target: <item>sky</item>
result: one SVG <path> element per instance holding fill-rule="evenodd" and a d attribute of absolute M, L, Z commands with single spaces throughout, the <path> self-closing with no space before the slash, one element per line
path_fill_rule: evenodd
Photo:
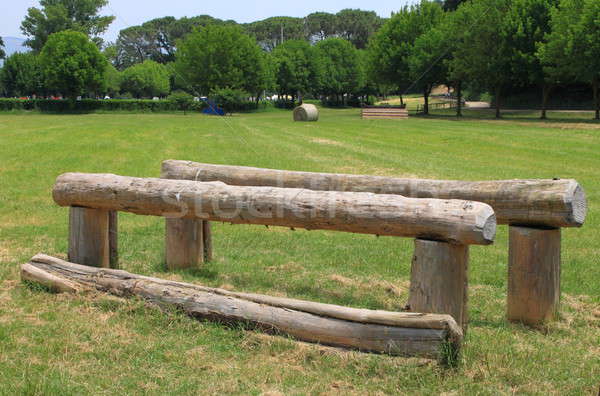
<path fill-rule="evenodd" d="M 338 0 L 304 0 L 300 1 L 280 0 L 261 0 L 257 1 L 231 0 L 227 1 L 185 0 L 110 0 L 109 4 L 101 13 L 118 17 L 104 36 L 109 41 L 114 41 L 120 30 L 126 27 L 140 24 L 151 19 L 166 16 L 180 17 L 207 14 L 220 19 L 232 19 L 242 23 L 250 22 L 274 16 L 290 16 L 301 17 L 316 11 L 335 12 L 345 8 L 357 8 L 375 11 L 382 17 L 389 17 L 392 11 L 396 11 L 405 4 L 415 3 L 417 0 L 377 0 L 369 3 L 362 0 L 346 0 L 342 2 Z M 23 37 L 19 27 L 29 7 L 35 7 L 40 6 L 38 0 L 0 0 L 3 4 L 0 16 L 0 36 Z"/>

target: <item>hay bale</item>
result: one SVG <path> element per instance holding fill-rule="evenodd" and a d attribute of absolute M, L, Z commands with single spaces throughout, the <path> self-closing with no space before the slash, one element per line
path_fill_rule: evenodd
<path fill-rule="evenodd" d="M 293 113 L 294 121 L 318 121 L 319 115 L 318 109 L 315 105 L 311 104 L 303 104 L 295 108 Z"/>

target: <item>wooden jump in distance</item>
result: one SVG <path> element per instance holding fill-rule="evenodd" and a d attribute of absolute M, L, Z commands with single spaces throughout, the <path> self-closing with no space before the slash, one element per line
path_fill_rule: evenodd
<path fill-rule="evenodd" d="M 74 293 L 88 289 L 97 290 L 121 296 L 138 296 L 155 304 L 175 306 L 194 318 L 240 323 L 254 326 L 272 333 L 290 335 L 300 340 L 364 351 L 406 356 L 418 356 L 439 359 L 448 364 L 455 362 L 462 340 L 462 331 L 450 315 L 403 313 L 349 308 L 326 304 L 261 295 L 235 292 L 137 275 L 118 270 L 95 268 L 71 263 L 45 255 L 37 255 L 21 267 L 22 280 L 41 284 L 53 291 Z"/>
<path fill-rule="evenodd" d="M 90 211 L 107 214 L 113 211 L 123 211 L 145 215 L 163 216 L 168 218 L 166 243 L 175 241 L 175 246 L 188 245 L 187 252 L 195 252 L 187 257 L 189 265 L 196 265 L 199 254 L 203 250 L 201 240 L 197 235 L 204 224 L 193 221 L 223 221 L 235 224 L 254 224 L 340 231 L 379 235 L 417 238 L 416 247 L 427 253 L 415 257 L 415 262 L 430 267 L 439 274 L 441 282 L 459 286 L 458 290 L 445 287 L 433 296 L 425 289 L 413 292 L 411 300 L 415 306 L 429 304 L 445 308 L 443 313 L 451 313 L 460 325 L 466 325 L 466 270 L 468 263 L 468 244 L 486 245 L 493 242 L 496 226 L 495 214 L 490 206 L 482 203 L 457 200 L 417 199 L 391 195 L 268 187 L 230 186 L 220 182 L 199 182 L 183 180 L 147 179 L 101 174 L 83 174 L 72 173 L 62 175 L 57 179 L 53 192 L 54 201 L 61 206 L 70 206 L 72 211 Z M 71 228 L 70 233 L 85 243 L 96 246 L 99 234 L 109 233 L 104 224 L 101 230 L 87 231 L 94 228 L 93 224 L 83 228 Z M 97 263 L 86 261 L 88 265 L 104 266 L 107 260 L 104 256 L 110 249 L 97 249 Z M 445 261 L 449 258 L 463 270 L 457 271 Z M 176 249 L 167 247 L 167 254 L 182 254 Z M 82 258 L 74 256 L 69 259 L 76 262 Z"/>
<path fill-rule="evenodd" d="M 380 194 L 394 194 L 416 198 L 461 199 L 487 203 L 495 209 L 498 224 L 506 224 L 510 226 L 507 309 L 507 315 L 509 320 L 537 326 L 556 316 L 560 294 L 560 227 L 582 227 L 587 213 L 587 203 L 584 191 L 578 182 L 572 179 L 558 180 L 511 180 L 474 182 L 416 179 L 289 171 L 233 166 L 216 165 L 170 160 L 162 163 L 162 178 L 202 181 L 220 181 L 230 185 L 247 186 L 271 186 L 308 189 L 320 191 L 341 191 L 370 192 Z M 411 293 L 411 308 L 424 312 L 448 312 L 432 310 L 440 308 L 415 303 L 420 292 L 416 288 L 418 284 L 438 284 L 439 280 L 431 278 L 436 271 L 420 271 L 418 260 L 413 265 L 413 275 Z M 434 293 L 435 287 L 428 291 Z"/>

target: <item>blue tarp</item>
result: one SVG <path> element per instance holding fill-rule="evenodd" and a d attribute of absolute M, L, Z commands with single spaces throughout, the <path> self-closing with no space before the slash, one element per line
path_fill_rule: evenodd
<path fill-rule="evenodd" d="M 217 106 L 216 103 L 210 100 L 202 98 L 202 100 L 209 106 L 202 111 L 203 114 L 214 115 L 224 116 L 225 115 L 225 111 Z"/>

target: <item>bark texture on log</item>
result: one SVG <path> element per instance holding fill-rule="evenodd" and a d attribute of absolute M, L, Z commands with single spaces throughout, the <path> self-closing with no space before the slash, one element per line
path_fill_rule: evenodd
<path fill-rule="evenodd" d="M 107 174 L 92 174 L 68 173 L 58 177 L 53 192 L 54 201 L 61 206 L 74 206 L 131 212 L 136 214 L 230 222 L 236 224 L 252 224 L 341 231 L 388 236 L 417 237 L 461 244 L 489 244 L 493 242 L 496 229 L 495 211 L 488 205 L 484 203 L 456 200 L 419 199 L 369 193 L 322 191 L 286 188 L 230 186 L 220 182 L 202 183 L 192 181 L 126 177 Z"/>
<path fill-rule="evenodd" d="M 202 221 L 203 233 L 204 262 L 211 262 L 213 258 L 212 237 L 212 227 L 210 221 Z"/>
<path fill-rule="evenodd" d="M 541 325 L 548 321 L 554 320 L 558 312 L 560 296 L 561 229 L 539 229 L 511 226 L 509 232 L 509 258 L 507 304 L 507 316 L 510 321 L 522 323 L 533 326 Z"/>
<path fill-rule="evenodd" d="M 119 268 L 118 241 L 118 211 L 109 211 L 109 246 L 110 264 L 110 268 L 117 269 Z"/>
<path fill-rule="evenodd" d="M 450 314 L 465 331 L 468 322 L 467 302 L 468 298 L 468 279 L 467 274 L 468 270 L 469 250 L 468 246 L 462 245 L 453 245 L 442 242 L 415 239 L 415 249 L 412 263 L 410 293 L 408 303 L 411 311 L 429 313 Z"/>
<path fill-rule="evenodd" d="M 300 340 L 342 347 L 395 355 L 431 357 L 444 360 L 457 355 L 462 338 L 462 332 L 451 316 L 391 312 L 356 309 L 289 299 L 234 292 L 131 274 L 121 270 L 101 269 L 78 265 L 45 255 L 37 255 L 28 263 L 22 266 L 22 279 L 32 282 L 39 282 L 56 291 L 72 292 L 85 289 L 93 289 L 107 292 L 120 296 L 138 296 L 156 304 L 176 306 L 193 317 L 228 322 L 246 323 L 276 333 L 288 334 Z"/>
<path fill-rule="evenodd" d="M 69 213 L 69 247 L 68 256 L 70 261 L 80 264 L 91 266 L 106 268 L 110 268 L 111 264 L 110 234 L 109 229 L 109 211 L 96 208 L 71 207 Z"/>
<path fill-rule="evenodd" d="M 510 180 L 473 182 L 398 178 L 373 176 L 288 171 L 246 167 L 205 164 L 186 161 L 169 160 L 162 163 L 162 178 L 192 180 L 205 182 L 220 181 L 229 185 L 248 186 L 267 186 L 293 188 L 302 188 L 323 191 L 340 191 L 369 192 L 381 194 L 393 194 L 416 198 L 461 199 L 487 203 L 495 209 L 498 224 L 504 224 L 558 227 L 578 227 L 584 224 L 587 212 L 587 203 L 584 190 L 576 180 Z"/>

